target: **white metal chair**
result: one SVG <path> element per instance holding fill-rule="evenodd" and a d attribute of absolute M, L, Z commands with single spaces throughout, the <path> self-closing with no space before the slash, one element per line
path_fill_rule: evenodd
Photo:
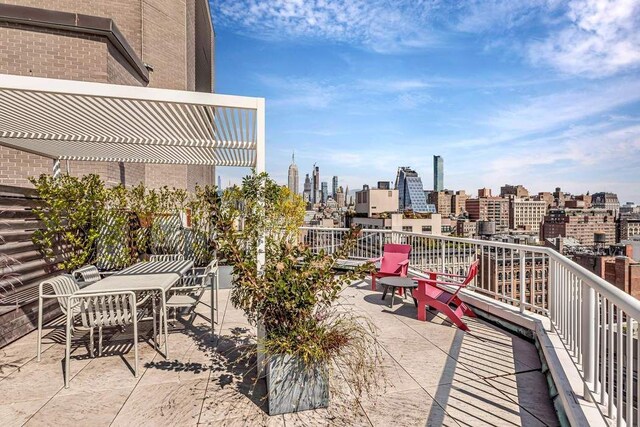
<path fill-rule="evenodd" d="M 149 262 L 157 262 L 178 261 L 184 261 L 184 258 L 185 259 L 183 254 L 159 254 L 155 255 L 150 255 L 149 260 Z"/>
<path fill-rule="evenodd" d="M 68 307 L 79 314 L 82 327 L 92 330 L 93 328 L 114 327 L 133 325 L 133 343 L 135 360 L 134 365 L 134 376 L 138 378 L 138 351 L 137 306 L 135 293 L 130 291 L 124 291 L 107 294 L 102 293 L 71 295 L 68 299 Z M 73 316 L 67 316 L 66 331 L 65 376 L 65 388 L 69 388 L 70 362 L 71 338 L 74 329 Z M 90 347 L 93 348 L 93 334 L 90 338 Z"/>
<path fill-rule="evenodd" d="M 101 278 L 100 272 L 98 270 L 94 265 L 86 265 L 75 270 L 71 273 L 74 278 L 78 283 L 81 288 L 88 285 L 96 282 L 100 280 Z"/>
<path fill-rule="evenodd" d="M 74 307 L 69 314 L 69 307 L 68 298 L 81 288 L 71 275 L 64 274 L 41 282 L 39 286 L 38 311 L 37 361 L 41 361 L 42 322 L 43 324 L 43 303 L 45 299 L 57 299 L 62 313 L 69 318 L 72 318 L 79 313 Z M 53 289 L 53 294 L 45 294 L 45 288 Z M 90 331 L 91 341 L 93 341 L 93 329 L 89 329 Z M 93 347 L 90 347 L 90 353 L 93 358 Z"/>
<path fill-rule="evenodd" d="M 166 306 L 169 308 L 180 308 L 189 307 L 192 312 L 200 300 L 206 289 L 211 288 L 211 292 L 215 292 L 215 305 L 217 306 L 217 280 L 213 283 L 212 278 L 217 275 L 218 267 L 216 258 L 203 269 L 203 274 L 197 274 L 185 277 L 182 283 L 175 286 L 169 290 L 172 294 L 167 301 Z M 218 307 L 211 306 L 211 322 L 214 323 L 214 310 Z"/>

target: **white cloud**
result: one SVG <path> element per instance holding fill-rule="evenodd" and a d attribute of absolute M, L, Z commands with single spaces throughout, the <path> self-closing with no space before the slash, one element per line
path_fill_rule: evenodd
<path fill-rule="evenodd" d="M 518 27 L 536 17 L 541 7 L 547 11 L 552 10 L 556 5 L 556 1 L 543 0 L 515 1 L 511 0 L 472 0 L 460 3 L 460 13 L 454 27 L 459 31 L 474 33 L 489 31 L 503 31 Z"/>
<path fill-rule="evenodd" d="M 431 7 L 431 1 L 420 1 L 400 0 L 391 2 L 387 0 L 275 0 L 270 1 L 250 0 L 221 0 L 213 4 L 217 20 L 241 28 L 245 33 L 258 38 L 285 40 L 290 37 L 303 38 L 321 38 L 341 42 L 347 42 L 357 44 L 378 52 L 395 52 L 415 48 L 422 48 L 433 44 L 435 40 L 429 26 L 425 25 L 425 18 Z"/>
<path fill-rule="evenodd" d="M 535 63 L 546 63 L 563 72 L 591 77 L 601 77 L 636 68 L 640 65 L 640 3 L 636 0 L 571 0 L 568 5 L 566 16 L 570 22 L 560 30 L 541 42 L 534 42 L 529 46 L 528 53 L 531 60 Z"/>

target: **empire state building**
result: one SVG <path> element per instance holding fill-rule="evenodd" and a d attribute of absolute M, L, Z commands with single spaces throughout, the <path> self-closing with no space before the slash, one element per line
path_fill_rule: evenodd
<path fill-rule="evenodd" d="M 294 194 L 299 194 L 299 174 L 297 165 L 295 163 L 295 154 L 292 154 L 292 162 L 288 170 L 288 187 L 290 191 Z"/>

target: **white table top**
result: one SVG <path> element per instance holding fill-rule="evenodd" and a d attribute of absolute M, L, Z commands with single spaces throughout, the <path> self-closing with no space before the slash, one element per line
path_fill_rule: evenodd
<path fill-rule="evenodd" d="M 139 262 L 116 273 L 117 276 L 128 275 L 142 275 L 162 273 L 175 273 L 183 276 L 193 268 L 194 262 L 190 260 L 183 260 L 181 261 L 168 261 L 146 262 Z"/>
<path fill-rule="evenodd" d="M 125 275 L 112 275 L 96 282 L 76 292 L 76 294 L 83 294 L 101 292 L 130 291 L 161 290 L 167 291 L 177 282 L 180 280 L 181 276 L 176 273 L 157 273 L 155 274 Z"/>

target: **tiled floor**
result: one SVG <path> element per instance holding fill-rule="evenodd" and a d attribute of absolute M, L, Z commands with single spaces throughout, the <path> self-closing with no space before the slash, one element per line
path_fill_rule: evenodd
<path fill-rule="evenodd" d="M 342 305 L 370 317 L 378 329 L 382 352 L 381 370 L 386 374 L 386 384 L 370 395 L 354 402 L 333 400 L 328 409 L 274 417 L 267 416 L 264 381 L 255 381 L 255 371 L 238 357 L 243 350 L 255 347 L 254 332 L 241 313 L 228 303 L 229 290 L 221 291 L 221 322 L 213 339 L 204 318 L 199 317 L 187 326 L 179 322 L 170 337 L 170 358 L 166 360 L 145 343 L 140 344 L 141 371 L 138 379 L 133 376 L 128 366 L 133 357 L 129 332 L 117 333 L 107 343 L 104 357 L 90 359 L 80 336 L 71 359 L 72 378 L 69 389 L 63 389 L 63 334 L 60 328 L 48 328 L 41 363 L 35 360 L 36 335 L 32 334 L 0 350 L 0 426 L 74 425 L 155 426 L 178 425 L 255 426 L 351 425 L 376 426 L 518 426 L 558 425 L 535 347 L 530 343 L 479 320 L 469 319 L 471 333 L 463 333 L 439 316 L 430 316 L 429 323 L 415 320 L 415 307 L 409 301 L 397 303 L 392 311 L 380 299 L 381 293 L 370 291 L 368 283 L 358 283 L 343 292 Z"/>

